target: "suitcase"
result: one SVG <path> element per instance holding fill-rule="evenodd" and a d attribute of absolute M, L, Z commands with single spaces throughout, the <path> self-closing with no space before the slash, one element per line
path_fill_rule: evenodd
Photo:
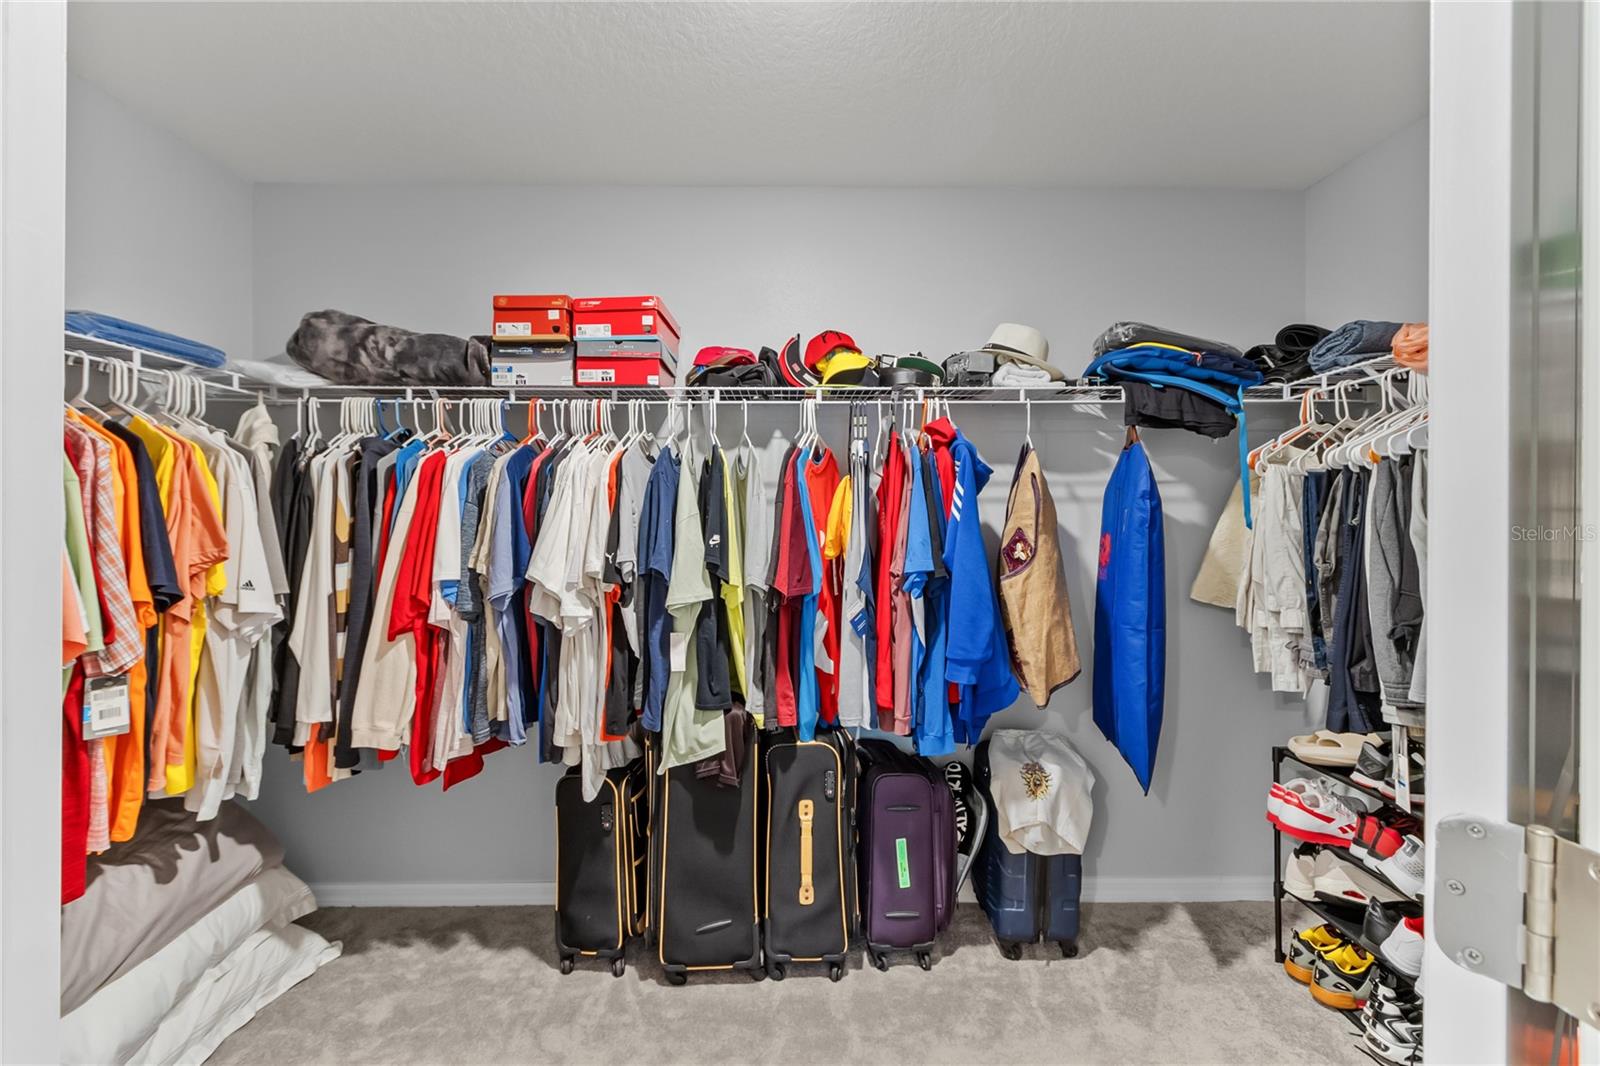
<path fill-rule="evenodd" d="M 781 981 L 792 963 L 827 963 L 831 980 L 841 980 L 857 922 L 855 832 L 856 765 L 853 742 L 843 730 L 820 731 L 814 741 L 799 741 L 792 730 L 766 735 L 762 740 L 763 798 L 766 847 L 762 915 L 767 975 Z"/>
<path fill-rule="evenodd" d="M 1057 855 L 1011 854 L 999 837 L 998 818 L 990 817 L 973 877 L 975 893 L 989 920 L 1002 956 L 1014 961 L 1021 957 L 1022 944 L 1045 940 L 1057 942 L 1064 957 L 1077 957 L 1082 871 L 1080 855 Z M 987 740 L 977 747 L 974 760 L 978 788 L 992 808 Z"/>
<path fill-rule="evenodd" d="M 649 771 L 647 760 L 640 759 L 625 767 L 610 770 L 595 801 L 584 801 L 580 771 L 575 767 L 556 782 L 557 886 L 555 936 L 561 973 L 570 974 L 579 955 L 609 959 L 614 977 L 624 974 L 626 941 L 642 932 L 646 918 L 645 880 L 648 827 L 647 795 Z"/>
<path fill-rule="evenodd" d="M 757 788 L 760 761 L 754 722 L 745 717 L 747 756 L 739 788 L 696 777 L 694 765 L 673 766 L 656 782 L 660 803 L 651 844 L 654 879 L 650 890 L 656 919 L 654 935 L 659 960 L 669 984 L 684 985 L 692 972 L 745 969 L 759 979 L 765 975 L 762 969 L 757 886 L 758 835 Z"/>
<path fill-rule="evenodd" d="M 954 908 L 957 882 L 952 794 L 937 770 L 923 758 L 903 752 L 888 740 L 868 739 L 856 745 L 862 765 L 858 822 L 860 901 L 863 930 L 870 961 L 880 970 L 887 969 L 889 951 L 912 951 L 923 970 L 931 969 L 933 947 L 938 933 L 948 926 Z"/>

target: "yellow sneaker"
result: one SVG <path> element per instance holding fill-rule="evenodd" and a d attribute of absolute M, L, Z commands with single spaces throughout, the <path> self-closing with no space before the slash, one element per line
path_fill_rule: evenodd
<path fill-rule="evenodd" d="M 1317 959 L 1347 943 L 1334 927 L 1324 924 L 1296 931 L 1283 964 L 1286 973 L 1297 982 L 1310 985 L 1314 977 L 1314 965 Z"/>
<path fill-rule="evenodd" d="M 1349 1011 L 1359 1010 L 1365 1005 L 1373 986 L 1378 969 L 1371 954 L 1352 943 L 1346 943 L 1338 948 L 1319 957 L 1314 964 L 1314 977 L 1309 987 L 1313 997 L 1320 1003 L 1331 1008 Z"/>

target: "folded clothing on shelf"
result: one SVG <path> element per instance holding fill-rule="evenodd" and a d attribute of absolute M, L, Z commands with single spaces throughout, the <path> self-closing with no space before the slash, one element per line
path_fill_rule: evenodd
<path fill-rule="evenodd" d="M 1265 383 L 1281 384 L 1295 381 L 1313 372 L 1309 357 L 1313 347 L 1330 333 L 1326 328 L 1310 324 L 1299 323 L 1288 325 L 1279 330 L 1272 344 L 1256 345 L 1246 351 L 1245 356 L 1262 371 Z"/>
<path fill-rule="evenodd" d="M 1363 320 L 1355 320 L 1341 326 L 1316 343 L 1309 353 L 1309 361 L 1313 372 L 1322 373 L 1355 365 L 1375 358 L 1391 355 L 1394 337 L 1401 328 L 1400 323 Z"/>
<path fill-rule="evenodd" d="M 1093 342 L 1092 353 L 1096 358 L 1116 350 L 1144 345 L 1158 345 L 1201 353 L 1243 358 L 1242 353 L 1234 346 L 1139 322 L 1118 322 L 1110 326 Z"/>
<path fill-rule="evenodd" d="M 66 331 L 180 359 L 207 368 L 218 368 L 226 364 L 226 355 L 221 349 L 193 340 L 109 315 L 81 310 L 68 310 L 65 316 Z"/>
<path fill-rule="evenodd" d="M 464 387 L 490 385 L 490 355 L 485 343 L 444 334 L 421 334 L 393 326 L 382 325 L 343 311 L 327 310 L 305 314 L 284 349 L 295 363 L 336 383 L 359 386 L 441 386 Z"/>

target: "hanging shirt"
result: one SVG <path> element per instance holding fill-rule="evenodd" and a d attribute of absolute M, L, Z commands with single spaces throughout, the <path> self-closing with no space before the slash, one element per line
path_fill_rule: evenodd
<path fill-rule="evenodd" d="M 772 562 L 772 515 L 754 448 L 742 444 L 731 462 L 733 511 L 740 533 L 744 564 L 743 631 L 744 692 L 746 709 L 759 728 L 765 724 L 767 678 L 763 653 L 768 617 L 768 583 Z"/>
<path fill-rule="evenodd" d="M 726 744 L 721 710 L 699 710 L 695 700 L 698 678 L 696 626 L 702 607 L 713 595 L 704 564 L 704 531 L 698 504 L 700 463 L 685 453 L 678 478 L 672 567 L 664 602 L 671 617 L 670 668 L 662 717 L 663 755 L 660 771 L 698 761 L 721 752 Z"/>
<path fill-rule="evenodd" d="M 806 543 L 806 524 L 800 501 L 804 493 L 796 466 L 800 451 L 792 446 L 785 453 L 780 467 L 771 588 L 775 599 L 775 624 L 770 627 L 772 648 L 773 702 L 777 726 L 794 727 L 799 721 L 800 647 L 800 614 L 805 597 L 812 593 L 813 575 Z"/>
<path fill-rule="evenodd" d="M 667 589 L 672 573 L 674 531 L 677 524 L 679 464 L 677 453 L 663 447 L 651 470 L 639 511 L 639 629 L 644 647 L 639 656 L 641 683 L 640 723 L 650 732 L 659 734 L 667 695 L 667 684 L 672 671 L 671 647 L 673 622 L 667 612 Z"/>
<path fill-rule="evenodd" d="M 712 453 L 701 469 L 697 502 L 702 528 L 700 540 L 710 596 L 708 602 L 699 612 L 694 625 L 695 658 L 697 665 L 695 681 L 695 704 L 698 709 L 725 711 L 732 707 L 733 695 L 730 656 L 731 645 L 722 589 L 724 578 L 731 570 L 724 473 L 720 449 L 713 444 Z"/>
<path fill-rule="evenodd" d="M 811 524 L 807 543 L 814 542 L 817 550 L 811 557 L 816 573 L 817 608 L 814 657 L 821 720 L 831 723 L 838 719 L 839 683 L 838 666 L 841 642 L 840 622 L 843 559 L 825 560 L 821 549 L 826 537 L 829 512 L 840 482 L 838 463 L 832 451 L 818 444 L 802 467 Z"/>
<path fill-rule="evenodd" d="M 806 557 L 810 578 L 799 601 L 798 623 L 795 644 L 797 651 L 795 666 L 796 712 L 797 733 L 801 741 L 812 741 L 822 708 L 821 689 L 826 631 L 826 619 L 819 610 L 820 593 L 826 582 L 821 554 L 821 540 L 805 470 L 813 461 L 808 449 L 797 454 L 794 461 L 799 522 L 799 549 Z M 831 675 L 832 661 L 826 664 Z"/>
<path fill-rule="evenodd" d="M 878 488 L 878 553 L 875 586 L 875 637 L 874 696 L 881 730 L 905 733 L 909 728 L 909 720 L 900 721 L 896 713 L 893 637 L 895 628 L 892 604 L 895 596 L 894 559 L 899 549 L 902 525 L 900 517 L 904 499 L 905 464 L 897 433 L 892 432 L 886 437 L 881 476 Z"/>
<path fill-rule="evenodd" d="M 978 505 L 979 495 L 993 472 L 966 437 L 958 432 L 950 446 L 955 487 L 944 539 L 944 561 L 950 580 L 945 677 L 958 687 L 958 705 L 952 726 L 956 743 L 978 744 L 989 717 L 1015 703 L 1020 693 L 1002 620 Z"/>

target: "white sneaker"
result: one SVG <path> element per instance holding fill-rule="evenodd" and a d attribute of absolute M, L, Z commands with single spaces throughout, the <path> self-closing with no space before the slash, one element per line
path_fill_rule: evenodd
<path fill-rule="evenodd" d="M 1295 850 L 1288 857 L 1284 872 L 1283 881 L 1284 891 L 1300 900 L 1310 902 L 1315 900 L 1315 883 L 1317 866 L 1325 857 L 1330 861 L 1336 861 L 1320 852 L 1315 855 L 1304 855 Z"/>
<path fill-rule="evenodd" d="M 1398 889 L 1416 900 L 1423 899 L 1426 874 L 1423 843 L 1415 836 L 1408 834 L 1393 855 L 1377 863 L 1376 870 Z"/>
<path fill-rule="evenodd" d="M 1286 833 L 1303 841 L 1338 847 L 1348 847 L 1355 834 L 1356 813 L 1339 798 L 1321 792 L 1311 791 L 1298 796 L 1284 794 L 1277 818 L 1272 820 Z"/>
<path fill-rule="evenodd" d="M 1380 954 L 1388 964 L 1401 973 L 1413 978 L 1417 977 L 1421 972 L 1424 945 L 1423 918 L 1405 918 L 1399 923 L 1380 947 Z"/>
<path fill-rule="evenodd" d="M 1304 778 L 1298 778 L 1282 783 L 1274 782 L 1270 785 L 1267 803 L 1267 818 L 1276 824 L 1286 803 L 1292 802 L 1311 792 L 1318 791 L 1322 786 L 1320 779 Z"/>
<path fill-rule="evenodd" d="M 1365 908 L 1373 897 L 1384 903 L 1400 902 L 1406 897 L 1352 864 L 1340 860 L 1324 851 L 1318 854 L 1318 860 L 1326 860 L 1327 866 L 1319 865 L 1315 870 L 1313 890 L 1317 898 L 1326 903 Z"/>

